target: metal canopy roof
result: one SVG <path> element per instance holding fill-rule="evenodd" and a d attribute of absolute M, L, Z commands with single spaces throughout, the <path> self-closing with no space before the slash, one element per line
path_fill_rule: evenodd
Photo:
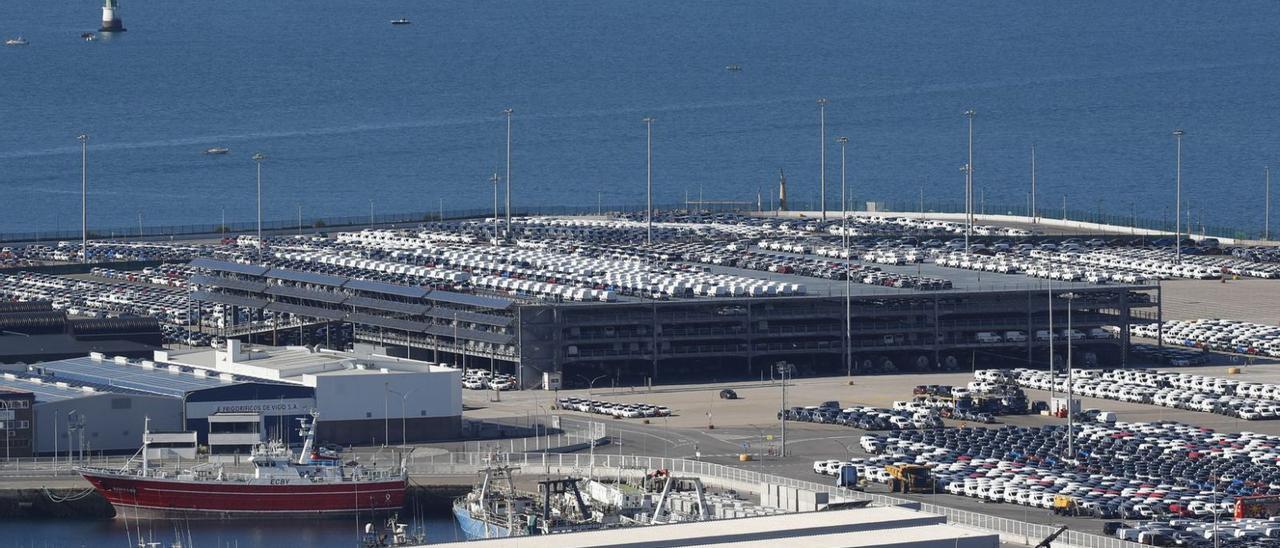
<path fill-rule="evenodd" d="M 279 268 L 273 268 L 264 275 L 268 278 L 280 279 L 305 283 L 309 283 L 334 287 L 341 287 L 348 279 L 342 277 L 306 271 L 302 271 Z"/>
<path fill-rule="evenodd" d="M 205 291 L 195 291 L 190 294 L 192 300 L 218 303 L 249 308 L 262 308 L 267 305 L 267 301 L 260 299 L 239 296 L 230 294 L 209 292 Z"/>
<path fill-rule="evenodd" d="M 249 292 L 261 292 L 266 289 L 267 285 L 265 282 L 250 281 L 232 278 L 217 276 L 196 275 L 191 277 L 190 281 L 194 284 L 204 286 L 210 286 L 233 289 Z"/>
<path fill-rule="evenodd" d="M 340 311 L 315 307 L 276 302 L 266 304 L 264 308 L 271 311 L 282 312 L 304 316 L 327 319 L 336 321 L 343 320 L 347 315 Z"/>
<path fill-rule="evenodd" d="M 270 270 L 266 267 L 256 265 L 249 265 L 206 258 L 197 258 L 190 261 L 190 266 L 225 272 L 230 272 L 254 276 L 261 276 Z"/>
<path fill-rule="evenodd" d="M 418 304 L 363 297 L 354 296 L 348 298 L 344 304 L 360 308 L 368 308 L 417 315 L 425 314 L 431 307 L 425 304 Z"/>
<path fill-rule="evenodd" d="M 435 308 L 424 313 L 425 315 L 436 318 L 450 320 L 457 319 L 457 320 L 496 326 L 506 326 L 511 324 L 515 319 L 511 317 L 504 317 L 448 308 Z"/>
<path fill-rule="evenodd" d="M 441 290 L 434 290 L 429 293 L 427 297 L 429 299 L 443 302 L 501 310 L 505 310 L 509 308 L 513 305 L 514 301 L 500 298 L 474 295 Z"/>
<path fill-rule="evenodd" d="M 411 298 L 421 298 L 426 296 L 430 291 L 420 287 L 407 286 L 376 281 L 357 279 L 348 279 L 343 286 L 344 288 L 362 291 L 367 291 Z"/>
<path fill-rule="evenodd" d="M 348 314 L 347 320 L 352 322 L 412 332 L 421 332 L 431 328 L 430 324 L 414 321 L 357 313 Z"/>
<path fill-rule="evenodd" d="M 280 285 L 272 285 L 267 287 L 265 293 L 273 295 L 290 297 L 321 302 L 332 304 L 341 304 L 347 299 L 346 295 L 327 291 L 323 291 Z"/>
<path fill-rule="evenodd" d="M 231 383 L 219 378 L 216 374 L 204 377 L 196 376 L 191 368 L 178 366 L 179 372 L 170 371 L 169 364 L 157 363 L 154 369 L 148 369 L 136 364 L 121 364 L 107 360 L 99 361 L 86 357 L 43 363 L 36 366 L 53 377 L 78 383 L 91 383 L 113 387 L 120 387 L 146 393 L 176 397 L 182 397 L 192 391 L 208 388 L 224 386 Z"/>

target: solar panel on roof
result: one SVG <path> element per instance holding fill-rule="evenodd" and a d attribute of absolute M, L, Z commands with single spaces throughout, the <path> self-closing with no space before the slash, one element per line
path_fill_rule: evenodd
<path fill-rule="evenodd" d="M 312 272 L 294 270 L 278 268 L 273 268 L 264 275 L 270 278 L 337 287 L 341 287 L 347 280 L 346 278 Z"/>
<path fill-rule="evenodd" d="M 204 268 L 217 271 L 230 272 L 254 276 L 261 276 L 269 270 L 267 267 L 256 265 L 249 265 L 206 258 L 195 258 L 189 264 L 193 267 Z"/>
<path fill-rule="evenodd" d="M 425 332 L 432 326 L 426 323 L 371 315 L 367 314 L 354 313 L 348 315 L 348 319 L 353 322 L 412 332 Z"/>
<path fill-rule="evenodd" d="M 434 290 L 427 295 L 427 298 L 438 301 L 478 307 L 504 310 L 512 306 L 513 301 L 494 297 L 480 296 L 441 290 Z"/>
<path fill-rule="evenodd" d="M 411 298 L 421 298 L 427 295 L 429 291 L 425 288 L 408 286 L 367 280 L 355 279 L 349 279 L 343 287 L 356 290 L 381 293 Z"/>

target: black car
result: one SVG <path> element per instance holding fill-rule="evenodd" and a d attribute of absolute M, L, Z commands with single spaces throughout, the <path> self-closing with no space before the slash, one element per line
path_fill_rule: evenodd
<path fill-rule="evenodd" d="M 727 400 L 732 400 L 739 399 L 735 391 L 731 389 L 722 389 L 719 393 L 719 398 Z"/>

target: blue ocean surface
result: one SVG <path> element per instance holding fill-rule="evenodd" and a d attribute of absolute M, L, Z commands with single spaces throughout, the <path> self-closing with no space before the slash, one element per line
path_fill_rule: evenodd
<path fill-rule="evenodd" d="M 654 116 L 654 186 L 658 203 L 679 203 L 688 194 L 718 201 L 767 202 L 781 168 L 788 175 L 792 200 L 817 201 L 819 189 L 818 97 L 830 98 L 827 114 L 828 205 L 838 208 L 840 134 L 849 136 L 848 162 L 853 201 L 956 203 L 962 198 L 966 144 L 964 109 L 975 108 L 975 193 L 992 212 L 1028 202 L 1031 145 L 1037 148 L 1039 209 L 1059 212 L 1064 199 L 1075 209 L 1172 220 L 1175 155 L 1172 129 L 1184 127 L 1184 193 L 1195 222 L 1261 230 L 1265 164 L 1280 165 L 1280 3 L 1265 0 L 1128 2 L 904 1 L 721 2 L 588 0 L 439 0 L 122 1 L 120 13 L 129 32 L 88 42 L 78 36 L 99 26 L 98 1 L 6 0 L 0 3 L 0 36 L 24 36 L 31 44 L 0 49 L 0 232 L 79 229 L 80 131 L 89 134 L 90 226 L 101 227 L 196 224 L 252 220 L 255 212 L 253 151 L 262 151 L 265 216 L 269 219 L 345 215 L 487 207 L 492 201 L 491 173 L 505 171 L 505 108 L 514 108 L 513 201 L 519 205 L 643 204 L 645 177 L 645 116 Z M 226 156 L 204 155 L 205 148 L 230 147 Z M 412 25 L 389 25 L 402 16 Z"/>

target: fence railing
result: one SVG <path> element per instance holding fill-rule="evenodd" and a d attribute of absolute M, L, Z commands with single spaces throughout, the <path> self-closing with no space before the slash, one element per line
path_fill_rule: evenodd
<path fill-rule="evenodd" d="M 608 470 L 629 470 L 632 474 L 664 468 L 674 475 L 696 475 L 706 480 L 714 480 L 753 489 L 765 482 L 816 492 L 828 493 L 833 499 L 870 501 L 874 504 L 888 506 L 919 504 L 921 511 L 944 516 L 950 523 L 999 533 L 1006 542 L 1022 542 L 1031 546 L 1054 533 L 1058 528 L 885 495 L 857 491 L 703 461 L 675 458 L 609 454 L 600 449 L 594 454 L 575 453 L 569 454 L 459 452 L 429 456 L 409 463 L 410 473 L 426 475 L 447 474 L 475 474 L 491 463 L 501 462 L 526 469 L 534 473 L 547 472 L 586 475 L 594 471 L 603 475 Z M 1068 530 L 1054 543 L 1084 548 L 1133 548 L 1141 545 L 1116 538 Z"/>
<path fill-rule="evenodd" d="M 386 213 L 370 215 L 321 216 L 263 221 L 263 230 L 270 232 L 300 232 L 368 225 L 412 224 L 451 219 L 492 217 L 492 208 L 464 208 L 446 210 Z M 256 221 L 237 221 L 220 223 L 141 226 L 124 224 L 105 227 L 89 227 L 89 237 L 93 239 L 114 238 L 147 238 L 246 233 L 256 232 Z M 1086 222 L 1173 233 L 1176 221 L 1168 211 L 1158 218 L 1139 216 L 1133 206 L 1128 213 L 1103 210 L 1100 203 L 1096 209 L 1067 209 L 1037 206 L 1034 212 L 1041 218 Z M 644 204 L 608 204 L 604 205 L 525 205 L 512 209 L 515 216 L 544 215 L 578 215 L 605 212 L 644 212 Z M 892 212 L 959 213 L 964 211 L 963 200 L 890 200 L 876 202 L 878 210 Z M 1197 234 L 1244 239 L 1259 239 L 1264 232 L 1261 221 L 1254 227 L 1246 227 L 1205 224 L 1200 218 L 1182 222 L 1182 231 Z M 77 229 L 22 232 L 0 232 L 0 242 L 78 240 L 82 233 Z M 991 204 L 975 204 L 975 213 L 1031 216 L 1029 204 Z M 754 202 L 704 203 L 700 210 L 712 212 L 738 211 L 749 212 L 758 210 Z M 787 207 L 791 211 L 816 211 L 820 207 L 817 202 L 790 200 Z M 698 209 L 698 202 L 682 203 L 655 204 L 655 209 L 662 211 Z M 850 200 L 849 211 L 866 211 L 866 203 Z M 828 202 L 828 212 L 839 211 L 839 200 Z"/>

